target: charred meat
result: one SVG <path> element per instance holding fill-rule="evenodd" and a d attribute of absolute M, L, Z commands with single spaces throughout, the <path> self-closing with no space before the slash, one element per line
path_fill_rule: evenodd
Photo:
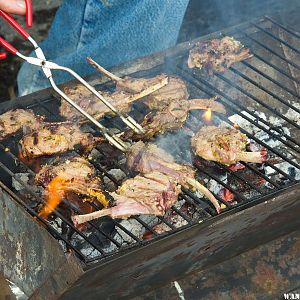
<path fill-rule="evenodd" d="M 257 163 L 261 163 L 265 161 L 267 154 L 265 148 L 257 152 L 247 152 L 246 147 L 248 140 L 247 136 L 243 134 L 238 130 L 234 128 L 229 128 L 221 126 L 218 127 L 214 126 L 206 126 L 201 128 L 199 132 L 195 134 L 191 142 L 194 153 L 199 156 L 207 160 L 215 161 L 227 165 L 231 165 L 236 163 L 240 161 Z"/>
<path fill-rule="evenodd" d="M 22 157 L 27 158 L 33 158 L 50 155 L 63 153 L 74 149 L 75 146 L 78 146 L 86 151 L 90 151 L 94 147 L 96 143 L 101 141 L 103 138 L 94 138 L 91 133 L 86 133 L 82 131 L 79 126 L 68 123 L 60 123 L 56 124 L 46 123 L 38 130 L 30 133 L 26 135 L 21 139 L 20 143 L 21 149 L 21 153 Z"/>
<path fill-rule="evenodd" d="M 127 180 L 119 187 L 117 191 L 110 195 L 116 200 L 116 204 L 114 207 L 106 209 L 86 215 L 80 216 L 74 216 L 73 220 L 76 225 L 93 219 L 109 215 L 113 218 L 119 218 L 126 219 L 133 215 L 151 214 L 152 215 L 163 216 L 169 208 L 176 203 L 181 189 L 179 185 L 171 178 L 159 172 L 152 172 L 147 174 L 139 175 L 133 178 Z"/>
<path fill-rule="evenodd" d="M 227 36 L 221 39 L 213 39 L 209 41 L 203 42 L 199 42 L 194 48 L 190 50 L 188 61 L 188 68 L 197 68 L 201 69 L 203 68 L 211 74 L 215 72 L 223 72 L 236 62 L 238 62 L 250 58 L 252 55 L 249 49 L 244 47 L 240 42 L 231 37 Z"/>
<path fill-rule="evenodd" d="M 201 184 L 195 179 L 195 175 L 196 171 L 190 166 L 176 163 L 174 157 L 162 149 L 153 144 L 146 145 L 141 140 L 131 147 L 127 155 L 127 163 L 129 167 L 133 170 L 142 174 L 144 174 L 156 171 L 164 174 L 175 181 L 179 183 L 182 187 L 192 188 L 196 189 L 203 193 L 211 202 L 219 213 L 220 209 L 220 206 L 218 202 L 211 192 Z"/>
<path fill-rule="evenodd" d="M 46 204 L 41 211 L 40 215 L 45 218 L 50 214 L 61 201 L 65 197 L 66 193 L 72 192 L 79 195 L 86 196 L 88 200 L 96 200 L 105 206 L 107 206 L 108 202 L 102 192 L 101 186 L 102 182 L 100 178 L 96 175 L 96 170 L 93 165 L 83 158 L 76 156 L 72 156 L 70 157 L 58 158 L 48 165 L 43 166 L 35 178 L 36 183 L 46 188 L 46 194 L 47 200 Z"/>
<path fill-rule="evenodd" d="M 114 93 L 103 92 L 101 93 L 104 97 L 107 100 L 122 113 L 130 111 L 132 103 L 156 91 L 168 83 L 168 77 L 165 75 L 158 75 L 154 85 L 149 86 L 145 89 L 135 93 L 130 93 L 126 91 L 117 89 Z M 114 112 L 82 85 L 79 84 L 74 87 L 69 88 L 65 88 L 66 95 L 70 97 L 74 102 L 95 118 L 99 119 L 106 115 L 114 115 Z M 69 104 L 65 101 L 63 99 L 60 108 L 60 114 L 68 120 L 85 120 L 80 113 Z"/>
<path fill-rule="evenodd" d="M 64 93 L 69 97 L 78 105 L 95 118 L 100 119 L 105 115 L 112 114 L 114 113 L 102 102 L 95 96 L 90 93 L 83 85 L 79 84 L 71 88 L 65 88 Z M 112 94 L 108 93 L 102 93 L 103 96 L 122 112 L 127 112 L 130 108 L 130 103 L 129 98 L 127 93 L 123 92 L 117 92 Z M 82 115 L 67 102 L 62 100 L 60 108 L 60 114 L 68 120 L 79 120 L 83 118 Z"/>
<path fill-rule="evenodd" d="M 29 128 L 31 130 L 37 129 L 41 126 L 43 119 L 42 117 L 38 116 L 35 115 L 32 110 L 16 109 L 17 110 L 12 110 L 0 115 L 0 140 L 2 140 L 10 136 L 15 134 L 23 129 Z"/>
<path fill-rule="evenodd" d="M 151 111 L 148 115 L 146 115 L 141 125 L 146 132 L 143 134 L 136 134 L 133 130 L 129 130 L 122 136 L 126 139 L 139 140 L 146 140 L 151 138 L 158 134 L 162 134 L 168 131 L 175 130 L 182 127 L 188 116 L 190 110 L 205 109 L 210 109 L 217 112 L 222 113 L 227 113 L 223 105 L 215 101 L 217 98 L 216 97 L 209 99 L 198 99 L 175 101 L 172 102 L 161 110 L 156 113 Z"/>
<path fill-rule="evenodd" d="M 166 76 L 168 77 L 168 84 L 163 87 L 155 92 L 152 93 L 143 101 L 148 105 L 150 109 L 158 109 L 167 105 L 174 100 L 175 101 L 177 100 L 188 99 L 189 95 L 186 85 L 184 81 L 178 77 L 170 76 L 163 74 L 150 78 L 137 78 L 129 77 L 121 78 L 110 72 L 104 68 L 95 61 L 90 57 L 86 58 L 90 64 L 94 67 L 102 74 L 107 77 L 116 82 L 116 91 L 124 91 L 130 93 L 139 93 L 151 86 L 155 85 L 159 82 L 161 77 Z"/>
<path fill-rule="evenodd" d="M 173 101 L 185 99 L 188 99 L 189 95 L 188 92 L 187 87 L 184 81 L 178 77 L 168 76 L 169 79 L 168 84 L 155 92 L 152 93 L 146 97 L 143 101 L 148 107 L 152 110 L 158 109 L 165 106 L 169 104 Z M 148 87 L 152 85 L 159 80 L 159 76 L 166 76 L 168 75 L 163 74 L 157 76 L 153 78 L 131 78 L 125 77 L 121 82 L 117 82 L 117 90 L 128 90 L 128 88 L 139 92 Z"/>

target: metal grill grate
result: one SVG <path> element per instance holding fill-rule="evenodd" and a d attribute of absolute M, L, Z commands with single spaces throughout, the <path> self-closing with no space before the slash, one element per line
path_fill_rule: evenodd
<path fill-rule="evenodd" d="M 227 108 L 227 116 L 215 116 L 215 123 L 223 122 L 233 125 L 236 118 L 240 123 L 240 130 L 252 140 L 268 149 L 270 160 L 263 167 L 254 164 L 242 163 L 245 169 L 235 172 L 229 168 L 216 163 L 205 165 L 195 158 L 194 166 L 198 168 L 198 179 L 205 182 L 219 201 L 225 205 L 224 211 L 235 211 L 245 208 L 244 204 L 253 205 L 264 196 L 295 184 L 300 178 L 299 154 L 300 150 L 300 124 L 299 85 L 300 66 L 295 62 L 300 53 L 300 34 L 267 17 L 257 22 L 245 24 L 225 32 L 216 34 L 205 39 L 227 35 L 233 36 L 251 49 L 253 57 L 246 61 L 236 64 L 224 73 L 210 76 L 199 70 L 188 69 L 186 65 L 188 49 L 183 50 L 177 56 L 170 55 L 163 64 L 151 70 L 131 75 L 134 76 L 154 75 L 162 71 L 182 77 L 187 83 L 192 98 L 219 95 L 221 101 Z M 181 206 L 173 207 L 167 217 L 133 217 L 126 223 L 107 218 L 97 223 L 90 222 L 90 231 L 81 231 L 74 227 L 70 219 L 66 217 L 61 209 L 56 209 L 50 222 L 41 219 L 36 212 L 37 205 L 43 201 L 42 194 L 19 176 L 25 173 L 34 178 L 35 172 L 18 159 L 18 137 L 14 137 L 0 144 L 0 183 L 3 188 L 28 210 L 30 214 L 38 219 L 61 244 L 65 251 L 74 251 L 82 261 L 88 264 L 128 249 L 140 246 L 182 229 L 217 216 L 210 204 L 203 197 L 185 189 L 179 198 Z M 192 112 L 183 129 L 179 130 L 180 134 L 171 133 L 158 140 L 164 146 L 166 139 L 172 147 L 172 151 L 178 160 L 191 162 L 188 158 L 190 150 L 188 146 L 189 134 L 202 124 L 199 112 Z M 96 148 L 97 159 L 91 161 L 109 184 L 120 185 L 120 180 L 110 170 L 121 169 L 127 177 L 132 176 L 123 164 L 124 158 L 123 154 L 113 155 L 111 161 L 107 162 L 105 150 L 100 146 Z M 19 108 L 32 108 L 37 114 L 46 115 L 50 121 L 59 121 L 58 109 L 60 100 L 54 96 L 48 96 L 44 99 L 35 100 L 29 107 L 18 103 Z M 140 104 L 135 104 L 132 114 L 140 121 L 147 111 Z M 234 197 L 234 205 L 225 200 L 215 191 L 222 189 L 232 193 Z M 159 235 L 154 229 L 153 225 L 160 222 L 165 223 L 171 230 Z M 122 128 L 117 119 L 105 118 L 103 122 L 121 130 Z M 144 240 L 132 228 L 145 231 L 151 236 L 150 240 Z M 179 216 L 181 227 L 171 221 L 173 216 Z M 16 182 L 24 188 L 22 192 L 15 190 Z M 64 205 L 77 211 L 71 204 L 65 201 Z M 176 143 L 177 137 L 183 138 L 184 143 Z M 135 224 L 135 227 L 127 227 L 130 222 Z M 188 209 L 182 209 L 185 205 Z"/>

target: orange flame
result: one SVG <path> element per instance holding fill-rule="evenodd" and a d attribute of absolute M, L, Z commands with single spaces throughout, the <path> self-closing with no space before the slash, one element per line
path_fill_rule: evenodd
<path fill-rule="evenodd" d="M 49 184 L 46 189 L 47 195 L 47 201 L 45 205 L 39 214 L 42 218 L 46 219 L 60 203 L 61 202 L 64 195 L 65 191 L 67 188 L 65 179 L 64 179 L 60 177 L 55 177 Z"/>
<path fill-rule="evenodd" d="M 212 118 L 212 112 L 211 108 L 208 108 L 204 114 L 203 113 L 203 118 L 206 123 L 210 123 Z"/>
<path fill-rule="evenodd" d="M 48 217 L 61 202 L 64 196 L 66 190 L 72 190 L 72 186 L 76 186 L 76 182 L 72 182 L 61 177 L 57 176 L 49 183 L 46 189 L 47 198 L 45 206 L 42 209 L 39 214 L 42 218 L 47 219 Z M 108 207 L 109 203 L 104 194 L 100 191 L 93 190 L 88 188 L 86 191 L 86 195 L 95 199 L 101 203 L 104 207 Z"/>

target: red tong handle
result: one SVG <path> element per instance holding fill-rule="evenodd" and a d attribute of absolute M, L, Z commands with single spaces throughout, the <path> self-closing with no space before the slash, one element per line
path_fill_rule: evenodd
<path fill-rule="evenodd" d="M 4 60 L 7 56 L 8 55 L 4 52 L 0 52 L 0 60 Z"/>
<path fill-rule="evenodd" d="M 25 30 L 25 28 L 20 25 L 10 14 L 2 10 L 0 10 L 0 16 L 1 16 L 13 26 L 26 40 L 30 37 L 29 33 Z M 32 27 L 33 20 L 32 13 L 33 15 L 32 6 L 32 0 L 25 0 L 26 10 L 26 22 L 28 27 Z M 14 47 L 9 43 L 2 38 L 0 36 L 0 45 L 13 54 L 17 54 L 17 49 Z M 6 55 L 5 53 L 0 52 L 0 60 L 1 60 L 5 59 Z"/>
<path fill-rule="evenodd" d="M 32 27 L 33 23 L 33 15 L 32 0 L 25 0 L 26 10 L 26 19 L 27 27 Z"/>
<path fill-rule="evenodd" d="M 24 28 L 9 14 L 5 12 L 2 10 L 0 10 L 0 16 L 1 16 L 11 24 L 24 38 L 28 39 L 29 35 L 30 36 Z"/>
<path fill-rule="evenodd" d="M 16 54 L 17 53 L 17 49 L 14 47 L 9 43 L 7 41 L 0 37 L 0 45 L 8 51 L 12 53 L 12 54 Z M 2 59 L 4 59 L 3 57 Z"/>

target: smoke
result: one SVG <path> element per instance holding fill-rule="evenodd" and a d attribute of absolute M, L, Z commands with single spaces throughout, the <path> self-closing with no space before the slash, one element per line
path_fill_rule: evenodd
<path fill-rule="evenodd" d="M 274 16 L 280 16 L 281 20 L 288 24 L 295 24 L 294 22 L 298 23 L 297 19 L 299 15 L 300 3 L 298 0 L 263 0 L 250 0 L 246 1 L 240 0 L 225 0 L 198 1 L 191 1 L 186 12 L 185 19 L 179 37 L 179 42 L 190 40 L 214 32 L 225 29 L 225 28 L 243 23 L 265 15 Z"/>

